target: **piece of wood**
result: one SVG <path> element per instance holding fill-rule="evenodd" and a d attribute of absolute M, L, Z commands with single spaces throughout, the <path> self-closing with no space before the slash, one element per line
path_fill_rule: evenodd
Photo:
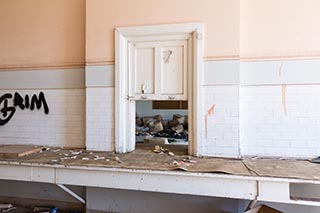
<path fill-rule="evenodd" d="M 2 145 L 4 146 L 0 146 L 0 157 L 3 158 L 14 158 L 32 154 L 40 151 L 44 148 L 42 147 L 30 145 Z"/>

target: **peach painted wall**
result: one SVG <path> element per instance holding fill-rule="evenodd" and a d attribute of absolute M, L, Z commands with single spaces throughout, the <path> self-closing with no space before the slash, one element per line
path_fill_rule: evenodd
<path fill-rule="evenodd" d="M 85 55 L 85 0 L 0 0 L 0 69 L 48 67 L 64 67 L 84 65 Z"/>
<path fill-rule="evenodd" d="M 206 59 L 229 58 L 234 58 L 238 56 L 239 42 L 239 0 L 87 0 L 86 7 L 87 18 L 86 25 L 86 60 L 88 64 L 107 63 L 113 63 L 114 59 L 114 31 L 115 27 L 119 27 L 139 25 L 162 24 L 172 23 L 191 22 L 199 21 L 205 23 L 205 46 L 204 55 Z"/>
<path fill-rule="evenodd" d="M 240 30 L 240 46 L 241 58 L 246 59 L 251 59 L 268 58 L 307 57 L 320 56 L 320 11 L 319 13 L 320 4 L 320 0 L 241 0 L 240 21 L 241 19 Z"/>

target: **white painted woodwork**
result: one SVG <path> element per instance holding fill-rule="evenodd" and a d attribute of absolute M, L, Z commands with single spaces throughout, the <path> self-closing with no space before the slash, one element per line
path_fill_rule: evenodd
<path fill-rule="evenodd" d="M 158 192 L 184 194 L 229 198 L 265 201 L 281 203 L 294 204 L 313 206 L 320 206 L 320 202 L 316 201 L 298 200 L 294 200 L 290 199 L 290 183 L 315 184 L 320 186 L 320 181 L 304 180 L 292 178 L 281 178 L 250 176 L 243 176 L 223 174 L 199 173 L 194 173 L 171 171 L 163 171 L 143 170 L 110 168 L 88 167 L 52 165 L 42 165 L 27 163 L 9 163 L 4 161 L 0 163 L 0 179 L 5 180 L 13 180 L 35 182 L 42 182 L 58 184 L 119 189 Z"/>
<path fill-rule="evenodd" d="M 155 57 L 155 48 L 151 47 L 138 47 L 134 44 L 135 48 L 133 50 L 132 60 L 133 62 L 132 77 L 134 77 L 129 79 L 135 79 L 129 83 L 133 85 L 133 87 L 131 88 L 135 95 L 148 94 L 154 94 L 155 92 Z"/>
<path fill-rule="evenodd" d="M 201 143 L 203 131 L 201 123 L 203 118 L 202 113 L 202 94 L 201 90 L 203 70 L 202 59 L 202 33 L 203 27 L 201 23 L 187 23 L 185 24 L 157 25 L 136 27 L 116 28 L 115 33 L 116 40 L 115 87 L 115 144 L 116 152 L 121 153 L 130 152 L 134 150 L 135 146 L 135 111 L 135 100 L 188 100 L 189 134 L 189 155 L 201 156 L 201 151 L 198 147 Z M 169 65 L 162 63 L 164 51 L 172 50 L 173 55 L 170 54 Z M 144 61 L 142 58 L 148 58 L 149 62 Z M 144 94 L 138 91 L 144 89 Z M 148 73 L 145 72 L 154 72 L 154 74 Z M 153 53 L 154 60 L 151 59 Z M 180 82 L 176 81 L 181 78 Z"/>
<path fill-rule="evenodd" d="M 187 53 L 187 40 L 161 41 L 144 41 L 139 40 L 138 42 L 130 42 L 129 49 L 129 96 L 135 100 L 187 100 Z M 150 39 L 148 36 L 146 39 Z"/>
<path fill-rule="evenodd" d="M 168 46 L 161 47 L 161 64 L 160 62 L 161 68 L 161 86 L 160 91 L 162 96 L 168 95 L 174 99 L 187 100 L 187 83 L 188 85 L 187 78 L 187 48 L 186 41 L 182 41 L 182 42 Z"/>

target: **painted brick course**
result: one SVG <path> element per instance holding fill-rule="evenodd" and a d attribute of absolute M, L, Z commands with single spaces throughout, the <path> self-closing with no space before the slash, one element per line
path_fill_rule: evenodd
<path fill-rule="evenodd" d="M 87 88 L 86 91 L 86 145 L 87 149 L 91 150 L 106 151 L 114 151 L 114 133 L 115 129 L 114 108 L 114 87 L 109 87 L 107 88 Z"/>
<path fill-rule="evenodd" d="M 205 126 L 205 117 L 208 110 L 214 103 L 214 112 L 211 116 L 207 116 L 207 133 L 205 132 L 203 133 L 201 149 L 202 155 L 207 156 L 215 156 L 234 157 L 238 157 L 239 153 L 239 87 L 236 85 L 230 85 L 218 86 L 203 86 L 203 98 L 204 102 L 203 107 L 203 123 Z"/>
<path fill-rule="evenodd" d="M 303 158 L 320 155 L 320 118 L 319 114 L 320 104 L 320 85 L 286 85 L 285 101 L 286 109 L 283 104 L 282 85 L 275 85 L 273 86 L 242 86 L 240 98 L 241 102 L 241 120 L 240 124 L 241 134 L 241 151 L 242 155 L 257 155 L 273 157 L 273 156 L 282 157 L 294 157 Z"/>
<path fill-rule="evenodd" d="M 85 98 L 84 93 L 84 89 L 46 89 L 42 90 L 44 94 L 50 110 L 49 114 L 44 113 L 43 107 L 38 110 L 36 109 L 32 111 L 28 109 L 22 110 L 18 108 L 10 121 L 6 124 L 0 127 L 0 144 L 28 144 L 52 146 L 71 147 L 85 147 L 85 109 L 84 102 Z M 0 95 L 7 93 L 15 94 L 13 93 L 18 92 L 23 96 L 27 94 L 31 96 L 34 94 L 39 94 L 39 90 L 0 90 Z M 9 105 L 12 105 L 12 99 L 9 100 Z"/>

